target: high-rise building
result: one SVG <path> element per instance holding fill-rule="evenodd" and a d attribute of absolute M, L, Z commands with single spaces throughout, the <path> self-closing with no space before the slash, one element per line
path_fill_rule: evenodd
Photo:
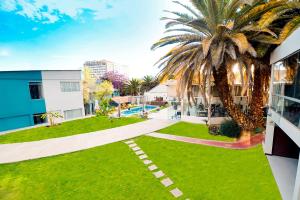
<path fill-rule="evenodd" d="M 93 60 L 95 61 L 88 61 L 84 63 L 84 67 L 89 68 L 91 77 L 94 78 L 98 79 L 104 76 L 105 74 L 106 73 L 112 71 L 118 72 L 122 74 L 127 75 L 127 71 L 126 69 L 127 67 L 123 65 L 117 64 L 113 62 L 105 60 L 101 60 L 99 61 Z"/>

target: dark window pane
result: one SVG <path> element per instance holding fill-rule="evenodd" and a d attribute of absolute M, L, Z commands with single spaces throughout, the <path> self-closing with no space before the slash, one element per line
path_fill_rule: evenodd
<path fill-rule="evenodd" d="M 40 82 L 30 82 L 29 87 L 30 91 L 31 99 L 41 99 L 42 97 L 42 87 Z"/>
<path fill-rule="evenodd" d="M 299 97 L 300 78 L 299 61 L 298 54 L 295 54 L 295 55 L 288 57 L 285 61 L 285 66 L 286 72 L 284 90 L 284 96 L 294 97 L 295 98 L 299 98 L 300 96 Z"/>
<path fill-rule="evenodd" d="M 41 118 L 42 114 L 35 114 L 34 116 L 33 114 L 34 125 L 41 124 L 42 124 L 46 122 L 46 119 L 43 119 Z"/>
<path fill-rule="evenodd" d="M 296 126 L 300 128 L 300 103 L 296 102 L 286 99 L 284 101 L 283 116 L 292 123 Z"/>

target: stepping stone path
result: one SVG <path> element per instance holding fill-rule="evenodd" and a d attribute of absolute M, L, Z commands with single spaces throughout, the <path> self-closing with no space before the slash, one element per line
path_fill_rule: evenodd
<path fill-rule="evenodd" d="M 135 155 L 140 155 L 144 154 L 144 151 L 140 150 L 135 152 L 137 154 Z"/>
<path fill-rule="evenodd" d="M 161 183 L 166 187 L 167 187 L 173 184 L 173 182 L 170 178 L 166 178 L 162 180 Z"/>
<path fill-rule="evenodd" d="M 145 160 L 143 161 L 145 165 L 151 164 L 153 162 L 150 160 Z"/>
<path fill-rule="evenodd" d="M 132 140 L 128 140 L 130 141 L 126 141 L 125 144 L 129 144 L 127 145 L 134 143 L 134 141 Z"/>
<path fill-rule="evenodd" d="M 139 147 L 137 145 L 133 140 L 130 140 L 123 142 L 128 145 L 143 162 L 145 165 L 149 165 L 148 168 L 151 171 L 157 170 L 158 168 L 151 160 L 147 159 L 148 157 L 143 150 Z M 168 177 L 166 177 L 160 181 L 162 185 L 163 185 L 167 188 L 175 183 Z M 183 195 L 183 192 L 177 188 L 170 190 L 170 193 L 176 198 L 177 198 Z M 152 173 L 157 179 L 159 179 L 165 176 L 165 174 L 160 170 L 157 171 Z M 186 200 L 188 200 L 187 198 Z"/>
<path fill-rule="evenodd" d="M 177 198 L 183 195 L 183 193 L 177 188 L 174 189 L 170 191 L 172 195 L 176 198 Z"/>
<path fill-rule="evenodd" d="M 142 160 L 146 158 L 147 158 L 149 157 L 145 154 L 141 155 L 138 157 Z"/>
<path fill-rule="evenodd" d="M 137 146 L 131 149 L 134 151 L 138 151 L 142 149 L 141 148 Z"/>
<path fill-rule="evenodd" d="M 138 145 L 135 143 L 133 143 L 128 146 L 131 148 L 136 147 Z"/>
<path fill-rule="evenodd" d="M 153 173 L 156 178 L 160 178 L 164 176 L 165 175 L 161 170 Z"/>
<path fill-rule="evenodd" d="M 151 171 L 153 171 L 159 168 L 157 166 L 153 164 L 154 165 L 152 165 L 147 168 Z"/>

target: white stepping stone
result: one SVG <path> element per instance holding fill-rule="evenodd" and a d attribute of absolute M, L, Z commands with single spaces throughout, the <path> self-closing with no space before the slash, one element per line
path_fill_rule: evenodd
<path fill-rule="evenodd" d="M 138 157 L 142 160 L 148 157 L 146 154 L 142 154 L 144 155 L 141 155 Z"/>
<path fill-rule="evenodd" d="M 130 141 L 126 141 L 125 144 L 129 144 L 127 145 L 134 143 L 134 141 L 132 140 L 128 140 Z"/>
<path fill-rule="evenodd" d="M 159 168 L 157 166 L 153 164 L 154 165 L 151 165 L 147 168 L 151 171 L 153 171 Z"/>
<path fill-rule="evenodd" d="M 167 187 L 173 184 L 173 182 L 170 178 L 166 178 L 162 180 L 161 183 L 166 187 Z"/>
<path fill-rule="evenodd" d="M 164 176 L 165 175 L 161 170 L 153 173 L 156 178 L 160 178 Z"/>
<path fill-rule="evenodd" d="M 143 161 L 145 165 L 148 165 L 152 163 L 152 161 L 150 160 L 145 160 Z"/>
<path fill-rule="evenodd" d="M 183 195 L 183 193 L 177 188 L 174 189 L 169 192 L 176 198 L 177 198 Z"/>
<path fill-rule="evenodd" d="M 131 148 L 136 147 L 138 145 L 135 143 L 133 143 L 128 146 Z"/>
<path fill-rule="evenodd" d="M 132 148 L 133 151 L 137 151 L 141 150 L 141 148 L 137 146 Z"/>
<path fill-rule="evenodd" d="M 135 155 L 140 155 L 144 154 L 144 151 L 141 150 L 139 151 L 134 152 L 137 154 Z"/>

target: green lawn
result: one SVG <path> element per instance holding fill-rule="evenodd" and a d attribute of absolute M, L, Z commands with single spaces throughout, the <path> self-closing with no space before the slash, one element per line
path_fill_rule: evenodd
<path fill-rule="evenodd" d="M 216 135 L 218 136 L 216 136 L 209 134 L 207 126 L 202 124 L 198 124 L 183 122 L 179 122 L 166 128 L 158 131 L 156 132 L 162 133 L 175 135 L 182 136 L 198 138 L 203 139 L 211 140 L 230 141 L 235 141 L 233 140 L 235 139 L 224 136 Z"/>
<path fill-rule="evenodd" d="M 148 155 L 166 174 L 172 178 L 178 188 L 180 188 L 186 196 L 186 198 L 194 199 L 215 200 L 252 200 L 256 199 L 263 200 L 280 200 L 281 198 L 266 158 L 261 147 L 248 150 L 231 150 L 204 146 L 184 143 L 147 137 L 140 137 L 136 142 Z"/>
<path fill-rule="evenodd" d="M 174 199 L 168 191 L 176 187 L 183 191 L 184 195 L 181 199 L 230 200 L 250 200 L 257 199 L 262 200 L 266 199 L 279 200 L 280 196 L 266 159 L 260 147 L 249 150 L 229 150 L 165 140 L 144 136 L 136 139 L 137 144 L 145 151 L 151 160 L 169 177 L 174 181 L 174 185 L 167 189 L 157 180 L 126 144 L 119 142 L 79 152 L 52 157 L 12 164 L 0 165 L 0 197 L 4 200 L 35 199 L 60 199 L 64 200 L 89 199 L 126 199 L 130 200 L 143 199 Z"/>
<path fill-rule="evenodd" d="M 82 200 L 95 199 L 116 200 L 159 199 L 172 199 L 168 192 L 155 178 L 127 145 L 120 143 L 112 144 L 79 152 L 53 157 L 29 161 L 13 164 L 0 165 L 0 200 L 26 200 L 24 199 L 38 200 L 42 199 L 47 200 Z"/>
<path fill-rule="evenodd" d="M 24 142 L 40 140 L 67 136 L 84 133 L 107 129 L 126 125 L 134 123 L 143 121 L 143 119 L 131 117 L 126 118 L 114 119 L 112 121 L 107 117 L 91 117 L 93 118 L 88 118 L 77 120 L 66 122 L 60 125 L 52 127 L 42 127 L 25 130 L 7 134 L 5 135 L 0 135 L 0 143 L 7 143 Z"/>

